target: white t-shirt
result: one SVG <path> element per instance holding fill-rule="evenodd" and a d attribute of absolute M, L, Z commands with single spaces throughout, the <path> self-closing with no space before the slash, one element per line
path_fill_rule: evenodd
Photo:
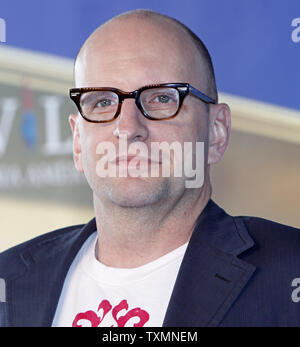
<path fill-rule="evenodd" d="M 187 243 L 154 261 L 139 267 L 129 269 L 109 267 L 98 261 L 95 255 L 97 236 L 96 231 L 85 242 L 73 262 L 66 278 L 55 315 L 52 326 L 69 326 L 130 327 L 134 326 L 157 327 L 162 326 L 170 298 L 181 263 L 186 249 Z"/>

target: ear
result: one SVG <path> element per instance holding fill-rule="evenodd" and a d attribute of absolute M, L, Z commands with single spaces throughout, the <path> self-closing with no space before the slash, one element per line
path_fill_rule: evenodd
<path fill-rule="evenodd" d="M 231 126 L 231 113 L 230 109 L 228 105 L 223 103 L 214 105 L 210 105 L 210 115 L 209 138 L 208 163 L 209 164 L 213 164 L 218 162 L 222 157 L 228 145 L 229 141 Z"/>
<path fill-rule="evenodd" d="M 73 135 L 73 158 L 76 169 L 80 172 L 83 172 L 82 161 L 81 142 L 80 142 L 79 121 L 78 115 L 74 114 L 73 114 L 69 116 L 69 122 Z"/>

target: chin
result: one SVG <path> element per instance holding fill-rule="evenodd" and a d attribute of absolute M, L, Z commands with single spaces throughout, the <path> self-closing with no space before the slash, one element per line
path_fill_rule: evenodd
<path fill-rule="evenodd" d="M 159 179 L 129 178 L 115 178 L 114 181 L 106 185 L 106 191 L 107 197 L 110 201 L 112 203 L 121 207 L 136 208 L 144 207 L 156 204 L 162 202 L 168 195 L 168 183 L 164 180 Z"/>

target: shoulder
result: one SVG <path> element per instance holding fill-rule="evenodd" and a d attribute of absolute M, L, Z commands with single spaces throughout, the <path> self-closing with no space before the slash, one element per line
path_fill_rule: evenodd
<path fill-rule="evenodd" d="M 21 267 L 24 267 L 24 254 L 31 252 L 32 254 L 39 252 L 40 249 L 45 249 L 45 245 L 50 249 L 57 248 L 58 245 L 63 245 L 67 243 L 78 234 L 84 225 L 81 225 L 75 225 L 62 228 L 46 233 L 22 243 L 8 249 L 0 253 L 0 278 L 8 276 L 13 276 L 13 274 L 18 273 Z"/>
<path fill-rule="evenodd" d="M 289 240 L 293 239 L 296 240 L 300 240 L 300 229 L 295 227 L 283 224 L 273 221 L 258 217 L 242 216 L 240 217 L 233 217 L 235 218 L 239 218 L 243 220 L 251 236 L 255 237 L 260 240 L 272 238 L 275 242 L 277 239 L 281 241 L 284 240 Z"/>
<path fill-rule="evenodd" d="M 257 255 L 263 262 L 267 259 L 275 265 L 277 261 L 282 262 L 300 263 L 300 229 L 287 225 L 262 218 L 256 217 L 243 216 L 241 217 L 233 217 L 236 219 L 242 219 L 246 227 L 249 234 L 254 241 L 254 247 L 247 252 L 250 257 Z"/>

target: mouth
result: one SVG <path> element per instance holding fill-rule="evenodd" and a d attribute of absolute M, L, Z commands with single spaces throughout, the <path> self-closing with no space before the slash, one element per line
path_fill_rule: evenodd
<path fill-rule="evenodd" d="M 116 160 L 111 161 L 117 165 L 122 165 L 126 164 L 128 165 L 131 163 L 137 165 L 145 164 L 152 165 L 158 165 L 162 163 L 159 161 L 152 160 L 151 158 L 137 156 L 131 155 L 127 155 L 129 156 L 120 156 L 115 159 Z"/>

